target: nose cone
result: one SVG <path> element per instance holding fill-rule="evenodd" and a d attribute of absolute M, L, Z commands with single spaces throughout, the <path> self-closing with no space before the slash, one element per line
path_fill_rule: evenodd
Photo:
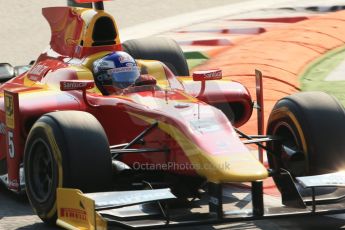
<path fill-rule="evenodd" d="M 268 171 L 252 154 L 241 141 L 238 137 L 236 133 L 229 124 L 223 129 L 216 131 L 195 134 L 192 129 L 182 131 L 175 126 L 171 126 L 167 124 L 160 124 L 160 127 L 172 135 L 182 148 L 192 164 L 193 169 L 201 176 L 205 177 L 209 181 L 217 183 L 236 182 L 247 182 L 264 179 L 268 177 Z M 226 123 L 221 127 L 225 127 Z"/>
<path fill-rule="evenodd" d="M 136 114 L 135 116 L 150 123 L 159 120 L 159 128 L 177 142 L 179 146 L 182 150 L 183 154 L 187 157 L 192 168 L 196 173 L 212 182 L 218 183 L 233 182 L 247 182 L 264 179 L 268 177 L 267 169 L 258 161 L 241 141 L 231 124 L 224 114 L 219 110 L 211 106 L 203 104 L 195 104 L 191 103 L 187 108 L 174 106 L 174 111 L 170 106 L 160 112 L 160 118 L 164 113 L 164 119 L 154 119 L 145 117 L 142 115 Z"/>
<path fill-rule="evenodd" d="M 197 158 L 190 161 L 200 162 L 196 164 L 201 166 L 197 171 L 197 173 L 205 177 L 210 181 L 215 183 L 238 182 L 247 182 L 264 179 L 268 177 L 268 173 L 266 168 L 253 156 L 248 152 L 236 152 L 238 153 L 233 153 L 226 156 L 213 156 L 207 153 L 200 153 Z"/>

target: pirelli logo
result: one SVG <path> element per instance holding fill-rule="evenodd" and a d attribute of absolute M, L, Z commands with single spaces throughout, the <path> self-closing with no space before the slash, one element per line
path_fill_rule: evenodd
<path fill-rule="evenodd" d="M 11 94 L 5 92 L 4 99 L 5 97 L 5 102 L 6 120 L 6 124 L 8 128 L 14 129 L 15 124 L 14 119 L 14 100 L 13 95 L 9 95 Z"/>
<path fill-rule="evenodd" d="M 85 211 L 83 210 L 76 209 L 72 208 L 61 208 L 60 211 L 60 217 L 65 218 L 77 220 L 82 221 L 86 221 L 87 219 L 87 215 Z"/>

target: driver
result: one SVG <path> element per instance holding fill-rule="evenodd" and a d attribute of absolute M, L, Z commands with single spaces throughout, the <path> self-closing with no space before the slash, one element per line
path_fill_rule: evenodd
<path fill-rule="evenodd" d="M 124 92 L 124 90 L 132 86 L 141 85 L 149 80 L 156 82 L 153 76 L 147 75 L 140 75 L 139 68 L 136 63 L 133 57 L 131 57 L 128 53 L 120 51 L 116 51 L 118 52 L 113 52 L 97 60 L 93 64 L 93 72 L 96 84 L 104 96 L 105 95 L 116 94 L 120 94 Z"/>

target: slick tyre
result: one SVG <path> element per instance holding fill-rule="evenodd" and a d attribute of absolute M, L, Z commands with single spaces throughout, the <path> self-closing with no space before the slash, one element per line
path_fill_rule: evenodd
<path fill-rule="evenodd" d="M 160 61 L 164 63 L 172 70 L 175 75 L 180 76 L 189 76 L 189 70 L 188 65 L 182 50 L 178 44 L 174 40 L 165 38 L 155 37 L 148 37 L 148 38 L 129 40 L 125 41 L 122 45 L 123 49 L 131 55 L 136 59 L 156 60 Z"/>
<path fill-rule="evenodd" d="M 275 142 L 268 143 L 268 148 L 272 154 L 268 154 L 268 160 L 270 168 L 277 170 L 282 168 L 288 170 L 292 176 L 300 176 L 315 175 L 335 171 L 340 169 L 345 166 L 345 114 L 343 106 L 333 97 L 323 92 L 302 92 L 284 98 L 277 102 L 272 111 L 269 117 L 267 129 L 267 134 L 279 137 L 282 140 Z"/>
<path fill-rule="evenodd" d="M 57 216 L 56 203 L 56 188 L 60 187 L 71 188 L 77 188 L 84 192 L 94 192 L 108 190 L 111 184 L 112 175 L 111 156 L 108 141 L 105 133 L 100 123 L 89 113 L 78 111 L 61 111 L 46 114 L 37 120 L 29 133 L 25 147 L 24 164 L 26 188 L 27 195 L 32 206 L 37 215 L 45 222 L 49 224 L 55 224 Z"/>

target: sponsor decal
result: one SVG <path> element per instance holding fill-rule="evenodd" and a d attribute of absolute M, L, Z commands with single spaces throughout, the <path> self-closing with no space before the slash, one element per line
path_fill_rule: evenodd
<path fill-rule="evenodd" d="M 82 90 L 91 89 L 94 85 L 94 81 L 88 80 L 65 80 L 60 82 L 60 88 L 62 91 L 75 90 Z"/>
<path fill-rule="evenodd" d="M 98 65 L 100 69 L 106 69 L 115 68 L 115 66 L 113 62 L 111 61 L 105 60 L 103 60 L 99 62 Z"/>
<path fill-rule="evenodd" d="M 136 66 L 132 63 L 127 63 L 125 64 L 127 67 L 131 67 Z"/>
<path fill-rule="evenodd" d="M 7 93 L 5 93 L 5 101 L 6 119 L 6 124 L 8 128 L 14 129 L 14 101 L 13 96 Z"/>
<path fill-rule="evenodd" d="M 119 59 L 120 63 L 131 62 L 134 60 L 130 57 L 132 56 L 126 55 L 125 54 L 119 57 Z"/>
<path fill-rule="evenodd" d="M 63 89 L 67 90 L 76 89 L 82 89 L 86 87 L 87 86 L 87 82 L 63 82 Z"/>
<path fill-rule="evenodd" d="M 211 78 L 217 78 L 217 79 L 221 77 L 222 76 L 222 72 L 218 71 L 216 72 L 214 72 L 206 73 L 205 76 L 206 79 Z"/>
<path fill-rule="evenodd" d="M 60 217 L 65 218 L 71 219 L 79 221 L 85 221 L 87 220 L 87 216 L 86 211 L 72 208 L 60 208 Z"/>
<path fill-rule="evenodd" d="M 35 80 L 36 78 L 36 80 L 40 77 L 41 77 L 49 70 L 49 66 L 44 65 L 40 64 L 35 65 L 28 73 L 30 80 Z"/>
<path fill-rule="evenodd" d="M 193 80 L 196 81 L 214 80 L 217 80 L 222 79 L 222 71 L 220 70 L 211 70 L 207 71 L 197 71 L 193 73 Z"/>
<path fill-rule="evenodd" d="M 115 69 L 108 70 L 109 75 L 110 74 L 115 73 L 125 72 L 129 72 L 138 71 L 138 67 L 136 66 L 126 66 L 128 67 L 113 68 Z"/>

